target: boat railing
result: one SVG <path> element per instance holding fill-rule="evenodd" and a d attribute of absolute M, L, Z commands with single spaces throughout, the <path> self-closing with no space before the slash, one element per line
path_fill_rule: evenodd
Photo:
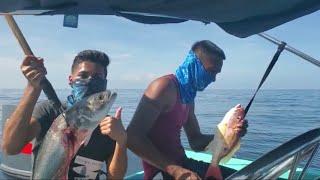
<path fill-rule="evenodd" d="M 227 179 L 275 179 L 277 178 L 289 170 L 288 179 L 304 179 L 306 173 L 319 149 L 320 143 L 320 128 L 316 128 L 296 137 L 285 143 L 281 145 L 275 149 L 267 153 L 258 159 L 239 171 L 228 177 Z M 298 166 L 303 162 L 305 163 L 303 167 L 298 170 Z"/>

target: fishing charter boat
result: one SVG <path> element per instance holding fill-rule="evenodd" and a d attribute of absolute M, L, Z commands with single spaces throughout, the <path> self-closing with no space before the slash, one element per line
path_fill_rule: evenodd
<path fill-rule="evenodd" d="M 301 179 L 316 179 L 320 178 L 319 169 L 307 169 L 311 162 L 319 147 L 320 141 L 320 128 L 317 128 L 296 137 L 276 148 L 253 162 L 249 160 L 236 158 L 231 158 L 224 166 L 237 170 L 239 171 L 227 179 L 273 179 L 279 177 L 279 179 L 297 179 L 299 178 L 290 172 L 295 172 L 296 175 L 301 175 Z M 30 179 L 31 174 L 32 154 L 32 141 L 23 148 L 20 154 L 11 156 L 7 156 L 1 153 L 1 160 L 0 169 L 2 172 L 0 178 L 6 178 L 10 179 L 14 178 L 25 179 Z M 129 151 L 129 167 L 136 167 L 136 171 L 124 178 L 130 180 L 139 179 L 143 179 L 143 172 L 139 166 L 140 161 Z M 207 152 L 195 152 L 186 148 L 186 154 L 188 157 L 210 163 L 211 162 L 212 154 Z M 7 119 L 16 107 L 13 105 L 2 105 L 2 119 Z M 301 160 L 306 158 L 309 157 L 308 162 L 304 168 L 297 168 L 297 166 Z"/>
<path fill-rule="evenodd" d="M 84 0 L 21 0 L 17 1 L 9 0 L 0 1 L 0 15 L 5 16 L 11 29 L 12 29 L 26 55 L 32 54 L 31 50 L 14 20 L 11 15 L 35 15 L 39 16 L 52 15 L 64 15 L 63 26 L 77 28 L 79 15 L 114 15 L 126 18 L 133 21 L 146 24 L 180 23 L 190 20 L 202 22 L 205 24 L 211 23 L 215 23 L 228 33 L 238 37 L 243 38 L 256 34 L 269 41 L 277 45 L 278 49 L 271 64 L 267 70 L 257 92 L 267 77 L 280 54 L 284 50 L 288 51 L 317 66 L 320 67 L 320 62 L 316 59 L 304 53 L 273 37 L 263 33 L 265 31 L 300 17 L 319 10 L 320 6 L 320 0 L 294 0 L 272 1 L 268 0 L 258 1 L 241 0 L 235 1 L 216 1 L 178 0 L 180 1 L 148 0 L 133 1 L 127 0 L 98 0 L 94 1 Z M 232 158 L 225 166 L 239 170 L 227 179 L 272 179 L 276 178 L 285 179 L 316 179 L 320 178 L 320 169 L 310 169 L 309 167 L 319 148 L 320 144 L 320 128 L 316 128 L 308 131 L 286 142 L 252 162 L 244 159 Z M 1 163 L 0 168 L 3 177 L 10 178 L 17 178 L 26 179 L 30 178 L 31 172 L 32 150 L 32 141 L 23 148 L 20 154 L 12 156 L 7 156 L 1 153 Z M 54 101 L 58 108 L 60 102 L 49 81 L 45 80 L 43 84 L 43 89 L 48 98 Z M 206 152 L 196 152 L 186 149 L 186 155 L 195 159 L 210 162 L 212 155 Z M 2 105 L 2 121 L 3 125 L 15 106 L 11 105 Z M 137 171 L 127 176 L 126 179 L 142 179 L 144 172 L 137 169 Z M 298 166 L 302 161 L 307 161 L 302 167 Z"/>

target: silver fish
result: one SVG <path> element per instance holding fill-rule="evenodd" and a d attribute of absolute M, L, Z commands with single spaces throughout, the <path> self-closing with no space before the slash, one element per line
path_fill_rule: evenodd
<path fill-rule="evenodd" d="M 93 130 L 97 127 L 99 123 L 108 113 L 116 98 L 116 93 L 112 93 L 107 90 L 87 97 L 81 101 L 75 104 L 64 113 L 57 117 L 46 134 L 40 147 L 33 167 L 32 179 L 67 179 L 69 167 L 71 161 L 80 147 L 82 143 L 87 142 L 90 137 Z"/>

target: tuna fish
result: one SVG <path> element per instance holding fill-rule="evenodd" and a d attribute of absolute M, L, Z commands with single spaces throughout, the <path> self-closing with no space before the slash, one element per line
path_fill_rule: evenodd
<path fill-rule="evenodd" d="M 220 160 L 222 163 L 226 163 L 240 147 L 240 130 L 238 126 L 244 118 L 244 109 L 238 104 L 227 112 L 222 121 L 216 127 L 214 140 L 210 142 L 206 149 L 212 150 L 212 158 L 211 163 L 208 169 L 206 174 L 206 178 L 212 177 L 216 179 L 223 179 L 221 171 L 219 167 Z"/>
<path fill-rule="evenodd" d="M 97 127 L 99 123 L 108 113 L 116 98 L 116 93 L 112 93 L 109 91 L 102 91 L 104 92 L 97 93 L 87 97 L 81 101 L 75 104 L 64 113 L 57 117 L 54 121 L 46 134 L 40 147 L 34 163 L 32 174 L 32 179 L 67 179 L 70 162 L 80 147 L 82 143 L 88 142 L 92 132 Z"/>

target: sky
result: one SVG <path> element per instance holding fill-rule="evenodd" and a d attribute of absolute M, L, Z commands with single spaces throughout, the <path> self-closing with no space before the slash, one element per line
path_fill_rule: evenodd
<path fill-rule="evenodd" d="M 210 84 L 209 88 L 220 89 L 255 89 L 276 50 L 277 46 L 255 35 L 245 38 L 237 38 L 225 32 L 214 23 L 207 25 L 199 22 L 191 21 L 178 24 L 148 25 L 137 23 L 117 16 L 80 16 L 78 29 L 63 27 L 63 16 L 17 16 L 15 18 L 35 55 L 44 58 L 48 73 L 47 77 L 56 89 L 69 88 L 68 77 L 74 56 L 83 49 L 94 49 L 103 51 L 108 54 L 111 60 L 108 77 L 108 88 L 115 89 L 145 89 L 152 80 L 166 74 L 174 73 L 176 68 L 181 64 L 190 48 L 195 41 L 207 39 L 212 41 L 225 51 L 226 57 L 222 71 L 217 77 L 216 83 Z M 290 53 L 284 51 L 263 87 L 265 89 L 320 89 L 320 83 L 319 79 L 320 69 L 313 65 Z M 316 59 L 320 59 L 320 11 L 314 13 L 284 24 L 266 32 L 267 33 L 312 56 Z M 21 89 L 25 87 L 26 81 L 19 68 L 24 56 L 22 50 L 7 25 L 3 17 L 0 17 L 0 89 L 15 88 Z"/>

